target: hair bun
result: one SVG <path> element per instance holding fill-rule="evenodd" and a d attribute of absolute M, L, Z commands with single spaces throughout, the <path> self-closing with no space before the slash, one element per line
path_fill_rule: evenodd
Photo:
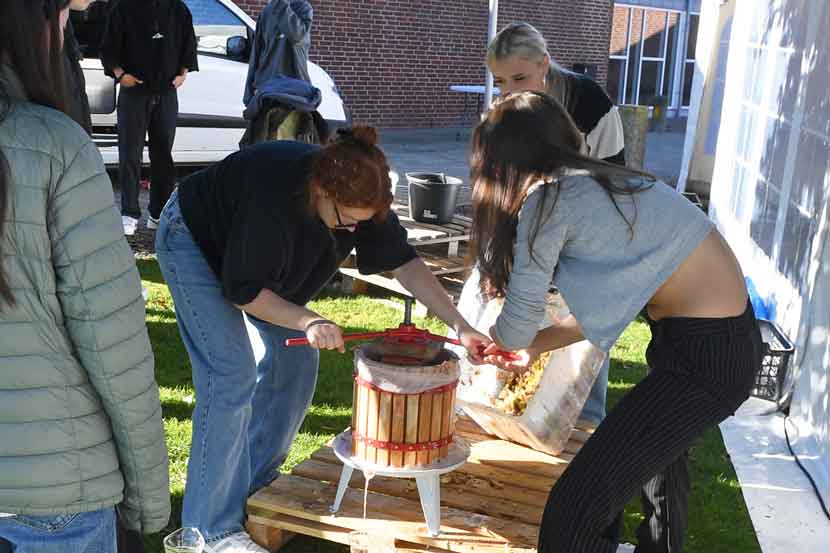
<path fill-rule="evenodd" d="M 350 128 L 344 128 L 338 129 L 337 133 L 340 140 L 346 140 L 351 139 L 365 144 L 371 146 L 377 145 L 379 136 L 377 131 L 374 127 L 368 126 L 357 126 Z"/>

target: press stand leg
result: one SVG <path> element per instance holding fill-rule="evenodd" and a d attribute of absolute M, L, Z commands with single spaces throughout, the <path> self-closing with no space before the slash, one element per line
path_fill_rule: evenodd
<path fill-rule="evenodd" d="M 349 483 L 354 470 L 353 467 L 344 464 L 342 469 L 337 492 L 334 502 L 330 508 L 330 513 L 336 513 L 339 509 L 346 491 L 348 488 Z"/>
<path fill-rule="evenodd" d="M 416 481 L 419 493 L 422 508 L 430 535 L 435 536 L 440 535 L 440 476 L 436 473 L 428 475 L 416 477 Z"/>

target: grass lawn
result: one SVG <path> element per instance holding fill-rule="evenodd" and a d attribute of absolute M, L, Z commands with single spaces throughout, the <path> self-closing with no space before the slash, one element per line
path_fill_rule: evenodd
<path fill-rule="evenodd" d="M 173 516 L 170 523 L 170 532 L 179 526 L 191 432 L 190 421 L 194 400 L 188 357 L 178 334 L 172 302 L 155 260 L 139 260 L 138 264 L 144 283 L 151 291 L 147 306 L 147 323 L 156 359 L 156 375 L 160 388 L 171 469 L 171 491 L 173 498 Z M 693 488 L 685 553 L 761 553 L 733 470 L 719 432 L 715 429 L 706 433 L 695 445 L 690 453 Z M 312 406 L 282 470 L 287 472 L 349 424 L 352 398 L 351 356 L 325 352 L 322 356 L 317 388 Z M 381 329 L 399 324 L 403 312 L 390 306 L 387 301 L 366 297 L 357 298 L 328 296 L 313 302 L 313 309 L 341 324 L 349 331 Z M 646 374 L 644 353 L 650 332 L 645 324 L 636 322 L 631 325 L 613 350 L 609 386 L 609 407 L 613 405 Z M 347 547 L 299 536 L 283 550 L 289 553 L 342 553 L 348 551 Z M 641 519 L 638 501 L 632 501 L 625 511 L 623 541 L 634 542 L 634 529 Z M 145 544 L 149 553 L 164 553 L 161 544 L 162 535 L 147 536 Z M 417 324 L 439 332 L 443 325 L 434 319 L 416 320 Z"/>

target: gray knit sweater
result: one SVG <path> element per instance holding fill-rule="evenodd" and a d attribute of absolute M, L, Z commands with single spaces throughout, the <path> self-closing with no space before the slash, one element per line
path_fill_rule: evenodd
<path fill-rule="evenodd" d="M 602 186 L 585 173 L 575 172 L 559 180 L 560 192 L 554 205 L 555 189 L 549 188 L 545 196 L 542 187 L 556 184 L 538 185 L 530 191 L 519 215 L 514 262 L 503 310 L 496 323 L 496 338 L 509 349 L 524 348 L 531 343 L 545 314 L 545 295 L 552 281 L 556 284 L 587 339 L 601 350 L 608 351 L 626 327 L 637 315 L 658 289 L 711 231 L 712 224 L 705 214 L 673 189 L 660 181 L 634 195 L 616 197 L 617 202 L 633 226 L 633 235 Z M 534 244 L 534 256 L 530 258 L 529 239 L 540 215 L 539 204 L 546 195 L 540 226 Z"/>

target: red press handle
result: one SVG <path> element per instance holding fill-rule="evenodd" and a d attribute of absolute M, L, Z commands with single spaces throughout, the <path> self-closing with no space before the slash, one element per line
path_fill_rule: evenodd
<path fill-rule="evenodd" d="M 343 337 L 344 342 L 363 340 L 376 338 L 390 336 L 389 331 L 383 332 L 360 333 L 348 334 L 344 334 Z M 285 340 L 285 345 L 291 347 L 305 345 L 309 345 L 309 340 L 306 338 L 293 338 Z M 432 335 L 429 337 L 434 340 L 444 341 L 456 345 L 461 345 L 460 340 Z"/>
<path fill-rule="evenodd" d="M 359 333 L 342 335 L 344 342 L 369 339 L 386 336 L 386 333 L 382 332 L 373 332 L 369 333 Z M 305 345 L 309 345 L 309 340 L 306 338 L 293 338 L 285 340 L 285 345 L 291 347 Z"/>
<path fill-rule="evenodd" d="M 343 335 L 344 342 L 362 340 L 390 336 L 389 330 L 383 332 L 357 333 Z M 309 345 L 309 340 L 306 338 L 293 338 L 285 340 L 285 345 L 291 347 L 305 345 Z M 454 345 L 461 346 L 462 344 L 460 340 L 452 338 L 429 334 L 429 338 L 434 340 L 443 341 Z M 513 352 L 502 350 L 497 350 L 492 354 L 510 360 L 515 360 L 520 357 Z M 481 354 L 483 352 L 484 346 L 479 348 Z"/>

